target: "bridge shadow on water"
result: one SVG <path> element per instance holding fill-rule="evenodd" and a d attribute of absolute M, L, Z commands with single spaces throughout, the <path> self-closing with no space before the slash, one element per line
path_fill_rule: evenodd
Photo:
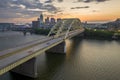
<path fill-rule="evenodd" d="M 0 79 L 0 80 L 64 80 L 64 76 L 68 73 L 64 73 L 65 71 L 66 62 L 70 62 L 68 61 L 74 59 L 70 57 L 74 57 L 76 53 L 77 49 L 79 45 L 77 44 L 80 44 L 81 40 L 82 39 L 78 38 L 74 37 L 74 38 L 66 40 L 65 42 L 66 44 L 66 54 L 52 53 L 44 53 L 37 57 L 37 61 L 38 73 L 38 77 L 34 79 L 29 77 L 24 76 L 16 73 L 10 72 L 6 73 L 2 78 L 4 79 Z M 5 78 L 6 76 L 6 79 Z"/>

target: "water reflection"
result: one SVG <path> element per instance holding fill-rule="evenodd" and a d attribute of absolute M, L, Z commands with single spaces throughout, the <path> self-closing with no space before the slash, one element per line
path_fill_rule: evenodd
<path fill-rule="evenodd" d="M 65 55 L 61 55 L 61 54 L 50 54 L 50 53 L 45 54 L 45 57 L 46 57 L 46 65 L 44 67 L 46 68 L 44 70 L 43 73 L 41 73 L 41 70 L 39 70 L 39 78 L 37 80 L 43 79 L 43 80 L 53 80 L 53 79 L 55 76 L 54 75 L 56 75 L 58 71 L 59 72 L 59 70 L 61 70 L 62 67 L 64 63 L 65 60 Z M 40 68 L 39 69 L 40 69 Z"/>
<path fill-rule="evenodd" d="M 94 40 L 86 40 L 82 41 L 82 46 L 80 50 L 78 50 L 78 52 L 79 56 L 75 58 L 79 60 L 79 64 L 81 71 L 80 71 L 82 76 L 81 77 L 85 80 L 118 80 L 120 79 L 119 75 L 120 77 L 120 65 L 119 60 L 120 60 L 119 56 L 120 58 L 120 54 L 119 52 L 120 46 L 119 42 L 115 41 L 110 41 L 102 40 L 104 41 Z M 86 76 L 87 78 L 84 77 Z"/>
<path fill-rule="evenodd" d="M 69 39 L 65 40 L 66 52 L 66 58 L 69 59 L 71 54 L 73 51 L 72 49 L 74 44 L 73 45 L 73 41 Z"/>
<path fill-rule="evenodd" d="M 70 58 L 75 56 L 78 50 L 78 47 L 80 50 L 80 47 L 82 43 L 81 44 L 82 40 L 83 39 L 75 38 L 77 39 L 73 38 L 71 39 L 69 39 L 65 40 L 66 46 L 66 60 L 69 60 Z"/>

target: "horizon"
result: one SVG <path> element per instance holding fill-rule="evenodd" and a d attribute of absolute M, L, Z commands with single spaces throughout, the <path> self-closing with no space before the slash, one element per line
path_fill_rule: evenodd
<path fill-rule="evenodd" d="M 47 17 L 52 17 L 56 19 L 57 18 L 78 18 L 83 22 L 87 21 L 89 23 L 103 23 L 107 22 L 114 21 L 118 18 L 120 17 L 120 4 L 119 6 L 120 0 L 3 0 L 5 1 L 0 0 L 0 23 L 4 22 L 15 23 L 17 24 L 22 23 L 30 23 L 38 18 L 41 13 L 43 13 L 45 19 Z"/>

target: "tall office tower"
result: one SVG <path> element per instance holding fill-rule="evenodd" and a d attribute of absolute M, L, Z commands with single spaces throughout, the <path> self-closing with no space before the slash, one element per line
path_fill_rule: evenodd
<path fill-rule="evenodd" d="M 45 24 L 49 24 L 49 18 L 48 16 L 45 20 Z"/>
<path fill-rule="evenodd" d="M 51 21 L 50 21 L 53 25 L 55 22 L 55 18 L 51 18 Z"/>
<path fill-rule="evenodd" d="M 43 14 L 40 14 L 39 23 L 40 21 L 40 27 L 43 27 Z"/>
<path fill-rule="evenodd" d="M 40 23 L 43 23 L 43 14 L 41 14 L 40 17 Z"/>

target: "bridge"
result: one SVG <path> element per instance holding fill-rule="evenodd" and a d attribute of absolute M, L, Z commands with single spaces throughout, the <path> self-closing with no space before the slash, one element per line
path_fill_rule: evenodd
<path fill-rule="evenodd" d="M 74 37 L 74 36 L 82 34 L 84 32 L 84 28 L 81 25 L 81 21 L 79 19 L 75 18 L 72 18 L 68 19 L 64 19 L 55 24 L 49 33 L 44 39 L 38 40 L 34 42 L 13 48 L 6 50 L 0 52 L 0 75 L 2 75 L 9 71 L 15 72 L 20 74 L 34 78 L 37 77 L 37 66 L 36 62 L 37 56 L 38 56 L 43 53 L 45 52 L 47 53 L 51 52 L 54 53 L 65 54 L 65 39 L 68 39 Z"/>
<path fill-rule="evenodd" d="M 24 36 L 25 35 L 28 33 L 30 33 L 32 35 L 34 31 L 33 32 L 33 28 L 27 27 L 25 28 L 13 28 L 12 31 L 16 31 L 23 32 Z"/>

